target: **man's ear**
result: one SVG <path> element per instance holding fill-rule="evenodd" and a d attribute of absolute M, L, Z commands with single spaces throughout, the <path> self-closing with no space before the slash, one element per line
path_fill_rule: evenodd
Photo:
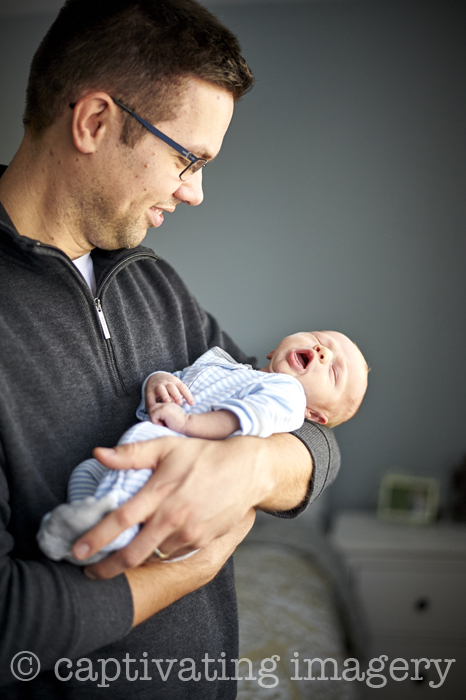
<path fill-rule="evenodd" d="M 275 351 L 276 350 L 272 350 L 267 356 L 267 359 L 270 360 L 271 360 Z"/>
<path fill-rule="evenodd" d="M 83 96 L 76 104 L 73 111 L 72 130 L 72 135 L 75 147 L 83 154 L 89 154 L 97 152 L 99 146 L 103 138 L 107 135 L 115 117 L 118 108 L 109 95 L 103 92 L 96 92 Z"/>
<path fill-rule="evenodd" d="M 328 423 L 328 418 L 326 414 L 322 412 L 315 411 L 307 406 L 305 412 L 305 419 L 324 425 Z"/>

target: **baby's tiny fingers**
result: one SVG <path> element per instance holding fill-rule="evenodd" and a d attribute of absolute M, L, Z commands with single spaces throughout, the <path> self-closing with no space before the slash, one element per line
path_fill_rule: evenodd
<path fill-rule="evenodd" d="M 180 404 L 183 402 L 183 397 L 179 390 L 179 388 L 174 384 L 168 384 L 170 385 L 166 385 L 166 387 L 171 398 L 175 403 Z"/>
<path fill-rule="evenodd" d="M 155 424 L 164 425 L 163 418 L 163 408 L 164 404 L 159 403 L 154 406 L 149 412 L 149 416 L 152 423 Z"/>
<path fill-rule="evenodd" d="M 181 396 L 185 399 L 188 404 L 193 405 L 194 405 L 194 399 L 188 387 L 181 380 L 177 385 L 179 391 Z"/>
<path fill-rule="evenodd" d="M 172 398 L 171 398 L 169 393 L 167 390 L 166 386 L 165 386 L 161 384 L 156 387 L 155 391 L 156 395 L 160 398 L 163 403 L 170 403 L 172 402 Z"/>
<path fill-rule="evenodd" d="M 195 403 L 194 397 L 186 385 L 183 385 L 182 389 L 180 386 L 180 390 L 184 397 L 184 398 L 189 405 L 193 406 Z"/>

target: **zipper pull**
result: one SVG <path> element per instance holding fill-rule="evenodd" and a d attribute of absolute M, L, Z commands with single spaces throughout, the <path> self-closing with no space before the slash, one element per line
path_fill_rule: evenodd
<path fill-rule="evenodd" d="M 110 339 L 110 333 L 108 327 L 102 308 L 100 299 L 94 299 L 98 315 L 99 320 L 102 328 L 105 339 Z"/>

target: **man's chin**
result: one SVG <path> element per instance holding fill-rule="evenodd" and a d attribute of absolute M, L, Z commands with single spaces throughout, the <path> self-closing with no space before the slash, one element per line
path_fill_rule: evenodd
<path fill-rule="evenodd" d="M 135 230 L 116 233 L 113 235 L 103 237 L 99 237 L 94 244 L 98 248 L 105 250 L 134 249 L 139 246 L 146 236 L 147 232 L 147 228 L 143 230 L 135 231 Z"/>

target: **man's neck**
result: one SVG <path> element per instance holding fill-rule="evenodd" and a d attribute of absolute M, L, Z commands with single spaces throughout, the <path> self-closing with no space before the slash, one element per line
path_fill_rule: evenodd
<path fill-rule="evenodd" d="M 69 222 L 73 222 L 71 203 L 68 199 L 69 188 L 66 179 L 66 169 L 64 160 L 59 152 L 48 146 L 45 142 L 37 143 L 25 135 L 20 148 L 0 180 L 0 200 L 8 213 L 16 228 L 21 235 L 61 249 L 72 259 L 79 257 L 93 248 L 75 232 Z"/>

